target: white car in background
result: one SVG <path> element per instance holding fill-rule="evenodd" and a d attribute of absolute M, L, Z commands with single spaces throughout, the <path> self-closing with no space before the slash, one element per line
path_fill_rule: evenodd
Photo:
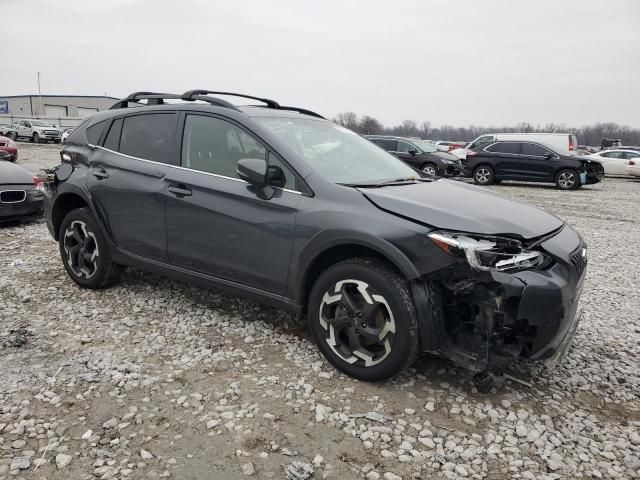
<path fill-rule="evenodd" d="M 61 136 L 61 142 L 64 143 L 68 136 L 72 133 L 75 128 L 75 127 L 73 128 L 68 128 L 64 130 Z"/>
<path fill-rule="evenodd" d="M 491 133 L 481 135 L 463 148 L 455 149 L 448 152 L 461 159 L 465 159 L 468 152 L 473 149 L 484 143 L 499 141 L 514 141 L 543 143 L 552 147 L 560 153 L 567 155 L 576 155 L 578 145 L 576 136 L 568 133 Z"/>
<path fill-rule="evenodd" d="M 625 169 L 626 174 L 636 177 L 640 177 L 640 158 L 636 158 L 635 160 L 629 160 L 627 165 Z"/>
<path fill-rule="evenodd" d="M 640 151 L 625 149 L 609 149 L 583 157 L 588 159 L 597 161 L 602 164 L 607 175 L 625 175 L 628 173 L 627 168 L 630 160 L 634 160 L 636 164 L 640 163 Z"/>

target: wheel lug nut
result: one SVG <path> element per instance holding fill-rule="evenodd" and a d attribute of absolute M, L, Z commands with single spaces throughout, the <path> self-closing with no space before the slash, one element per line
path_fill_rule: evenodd
<path fill-rule="evenodd" d="M 363 323 L 361 324 L 363 328 L 366 328 L 367 324 L 366 326 L 366 323 Z"/>
<path fill-rule="evenodd" d="M 362 312 L 358 312 L 357 315 L 359 317 L 363 316 L 362 315 Z"/>
<path fill-rule="evenodd" d="M 351 313 L 349 313 L 349 317 L 352 318 L 353 318 L 353 314 Z"/>

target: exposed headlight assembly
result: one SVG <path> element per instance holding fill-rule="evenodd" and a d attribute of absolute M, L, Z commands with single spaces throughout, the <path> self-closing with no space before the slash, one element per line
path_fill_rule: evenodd
<path fill-rule="evenodd" d="M 545 263 L 546 257 L 542 252 L 526 250 L 517 240 L 498 238 L 484 238 L 480 236 L 472 236 L 450 232 L 435 232 L 427 234 L 436 246 L 455 257 L 466 260 L 473 269 L 484 271 L 496 270 L 503 272 L 511 272 L 535 268 Z"/>

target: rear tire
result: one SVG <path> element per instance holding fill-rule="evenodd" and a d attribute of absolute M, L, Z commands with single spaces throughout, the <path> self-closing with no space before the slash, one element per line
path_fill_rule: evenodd
<path fill-rule="evenodd" d="M 81 287 L 91 289 L 101 289 L 107 287 L 116 280 L 123 268 L 112 261 L 108 245 L 97 224 L 88 208 L 80 208 L 71 211 L 65 217 L 60 227 L 59 236 L 59 248 L 64 267 L 71 279 Z"/>
<path fill-rule="evenodd" d="M 580 179 L 578 171 L 571 169 L 562 169 L 556 174 L 555 183 L 558 188 L 562 190 L 572 190 L 578 188 L 580 185 Z"/>
<path fill-rule="evenodd" d="M 379 260 L 366 258 L 357 258 L 335 264 L 321 274 L 313 286 L 309 298 L 308 313 L 311 332 L 321 353 L 339 370 L 355 378 L 365 381 L 379 381 L 392 377 L 413 363 L 418 355 L 418 331 L 415 307 L 406 282 L 397 272 Z"/>
<path fill-rule="evenodd" d="M 494 183 L 495 177 L 493 169 L 488 165 L 480 165 L 474 169 L 473 174 L 473 178 L 475 183 L 479 185 L 490 185 Z"/>

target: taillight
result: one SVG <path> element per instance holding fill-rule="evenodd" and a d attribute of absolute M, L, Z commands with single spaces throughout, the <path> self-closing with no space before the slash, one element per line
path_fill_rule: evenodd
<path fill-rule="evenodd" d="M 571 138 L 569 141 L 569 151 L 575 151 L 575 146 Z"/>

